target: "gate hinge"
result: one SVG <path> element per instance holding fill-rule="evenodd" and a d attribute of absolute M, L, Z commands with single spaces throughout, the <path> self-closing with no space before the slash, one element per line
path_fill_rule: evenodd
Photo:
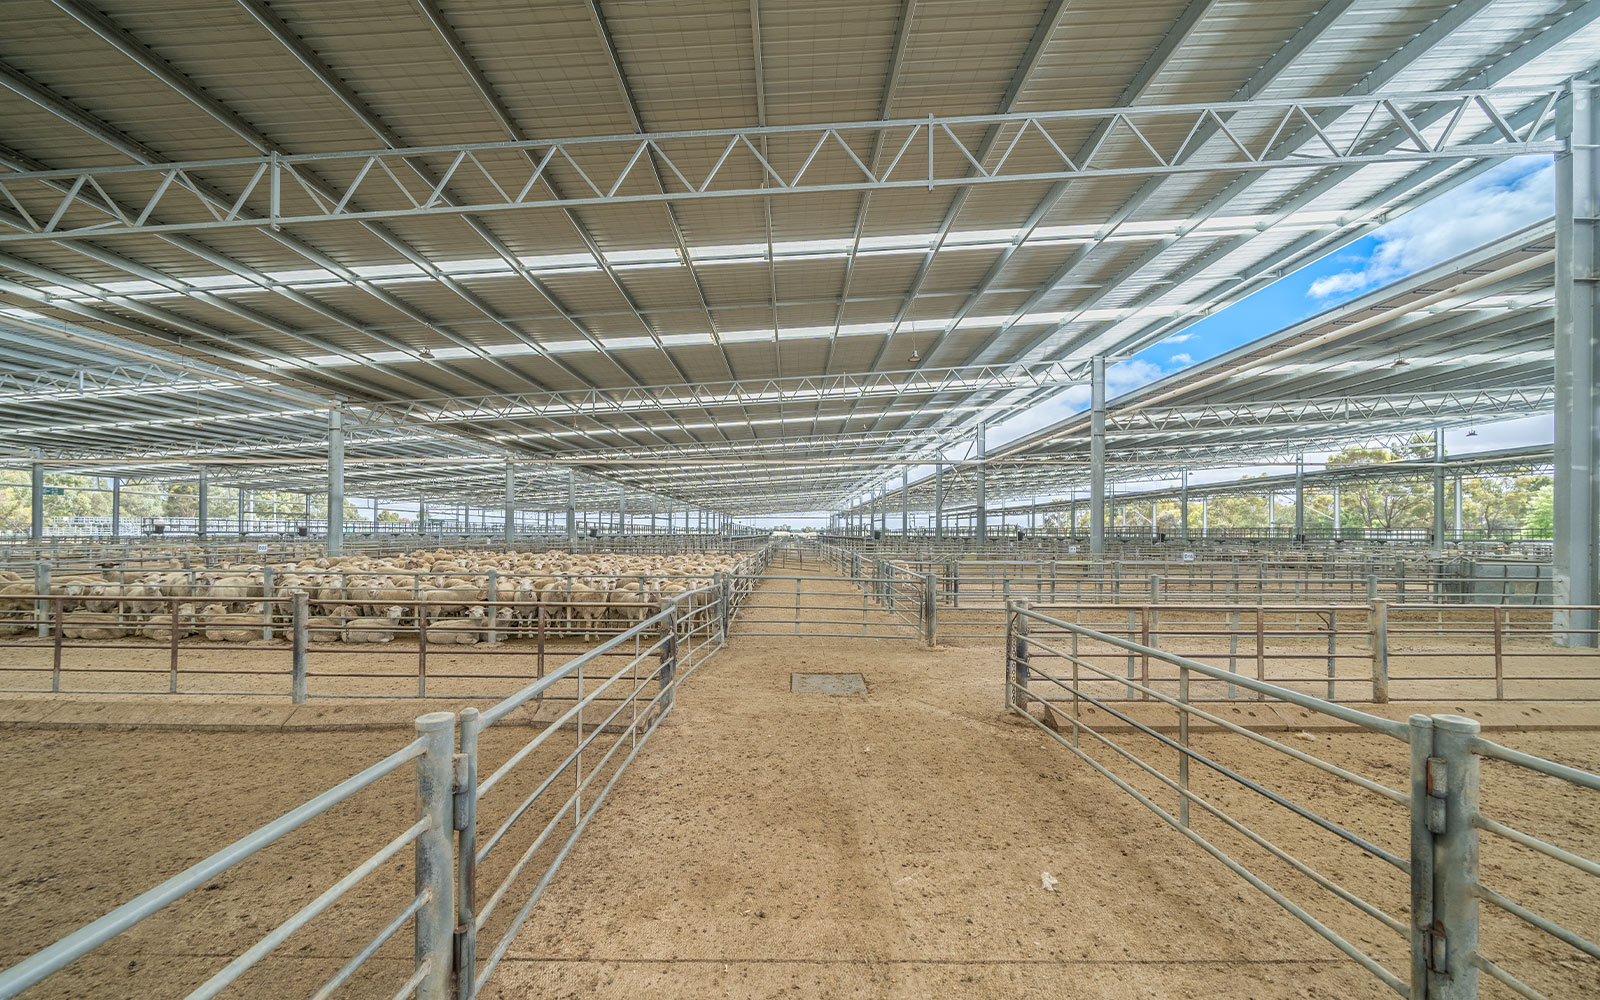
<path fill-rule="evenodd" d="M 1427 930 L 1427 965 L 1430 970 L 1439 973 L 1444 973 L 1448 971 L 1448 942 L 1444 931 L 1441 925 L 1437 923 Z"/>
<path fill-rule="evenodd" d="M 459 832 L 468 829 L 469 818 L 472 814 L 470 796 L 475 795 L 475 788 L 469 787 L 468 762 L 466 755 L 457 753 L 453 758 L 452 828 Z"/>
<path fill-rule="evenodd" d="M 1427 760 L 1426 781 L 1428 798 L 1425 817 L 1429 833 L 1442 834 L 1446 832 L 1446 813 L 1445 802 L 1447 783 L 1447 764 L 1443 758 L 1429 756 Z"/>

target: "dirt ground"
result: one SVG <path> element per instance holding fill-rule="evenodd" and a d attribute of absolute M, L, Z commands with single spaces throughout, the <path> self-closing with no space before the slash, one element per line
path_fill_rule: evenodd
<path fill-rule="evenodd" d="M 1391 995 L 1384 986 L 1154 816 L 1032 722 L 1002 711 L 1000 644 L 925 650 L 902 640 L 740 638 L 683 684 L 675 713 L 656 731 L 567 859 L 485 990 L 486 997 L 1036 997 L 1353 998 Z M 13 962 L 403 744 L 409 732 L 198 733 L 86 732 L 0 729 L 0 964 Z M 29 997 L 163 996 L 191 987 L 405 826 L 413 795 L 399 774 L 114 943 Z M 240 996 L 303 996 L 411 898 L 410 852 L 403 851 L 355 897 L 284 947 L 284 956 L 236 991 Z M 1405 875 L 1197 764 L 1191 788 L 1327 875 L 1404 920 Z M 1404 810 L 1241 738 L 1197 734 L 1195 747 L 1391 850 L 1406 851 Z M 1600 855 L 1600 796 L 1489 764 L 1484 767 L 1484 812 L 1589 857 Z M 1600 894 L 1564 870 L 1485 837 L 1485 881 L 1592 939 L 1600 935 Z M 1403 975 L 1404 942 L 1294 874 L 1196 808 L 1193 827 Z M 1485 913 L 1484 949 L 1555 998 L 1600 995 L 1600 965 Z M 1395 788 L 1405 788 L 1406 748 L 1381 736 L 1310 731 L 1273 736 Z M 1600 768 L 1600 740 L 1594 731 L 1495 733 L 1497 741 L 1583 768 Z M 550 740 L 501 791 L 479 828 L 486 832 L 565 752 Z M 354 996 L 388 996 L 403 977 L 410 942 L 388 944 Z M 862 673 L 866 695 L 791 694 L 791 672 Z M 1085 736 L 1083 748 L 1171 810 L 1176 795 Z M 485 733 L 486 770 L 540 730 L 517 725 Z M 1171 772 L 1177 756 L 1148 737 L 1119 733 L 1116 742 Z M 335 825 L 364 836 L 329 835 Z"/>

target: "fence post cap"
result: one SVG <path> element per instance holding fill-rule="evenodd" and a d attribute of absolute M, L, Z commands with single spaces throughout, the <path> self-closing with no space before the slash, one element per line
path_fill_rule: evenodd
<path fill-rule="evenodd" d="M 1449 714 L 1442 714 L 1431 717 L 1436 729 L 1459 733 L 1475 735 L 1480 731 L 1481 725 L 1477 720 L 1461 716 Z"/>
<path fill-rule="evenodd" d="M 456 717 L 453 713 L 442 711 L 424 714 L 415 719 L 416 731 L 420 733 L 429 732 L 436 732 L 440 730 L 452 728 L 455 722 Z"/>

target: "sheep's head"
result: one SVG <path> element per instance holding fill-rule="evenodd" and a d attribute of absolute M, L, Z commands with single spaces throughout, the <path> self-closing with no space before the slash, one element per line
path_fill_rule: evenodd
<path fill-rule="evenodd" d="M 386 616 L 390 621 L 398 622 L 404 616 L 406 609 L 401 606 L 392 606 L 387 609 Z"/>
<path fill-rule="evenodd" d="M 486 610 L 480 606 L 474 606 L 467 609 L 467 614 L 470 618 L 477 619 L 485 619 L 487 616 Z"/>

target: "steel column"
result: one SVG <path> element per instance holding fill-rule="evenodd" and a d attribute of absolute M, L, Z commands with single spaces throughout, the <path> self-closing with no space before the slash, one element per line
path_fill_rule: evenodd
<path fill-rule="evenodd" d="M 237 529 L 238 535 L 242 538 L 246 533 L 244 516 L 246 492 L 245 488 L 241 486 L 237 490 Z"/>
<path fill-rule="evenodd" d="M 566 534 L 569 542 L 575 541 L 577 536 L 576 510 L 575 503 L 575 471 L 569 468 L 567 478 L 567 493 L 565 513 L 566 517 Z"/>
<path fill-rule="evenodd" d="M 30 538 L 35 541 L 42 540 L 44 532 L 44 465 L 36 459 L 30 465 Z"/>
<path fill-rule="evenodd" d="M 988 529 L 986 499 L 986 472 L 985 468 L 986 450 L 986 422 L 979 420 L 975 430 L 975 455 L 978 463 L 976 471 L 976 505 L 974 531 L 980 547 L 986 544 Z"/>
<path fill-rule="evenodd" d="M 1180 531 L 1182 540 L 1186 542 L 1190 540 L 1188 485 L 1188 470 L 1181 470 L 1180 487 Z"/>
<path fill-rule="evenodd" d="M 1554 602 L 1559 605 L 1594 605 L 1600 602 L 1600 561 L 1597 557 L 1597 533 L 1600 527 L 1600 369 L 1595 356 L 1600 350 L 1600 169 L 1600 98 L 1595 83 L 1575 82 L 1558 110 L 1557 128 L 1569 148 L 1556 156 L 1556 254 L 1554 514 Z M 1587 632 L 1563 637 L 1571 645 L 1596 646 L 1597 612 L 1587 609 L 1566 613 L 1565 627 Z"/>
<path fill-rule="evenodd" d="M 330 555 L 342 554 L 344 490 L 344 444 L 342 415 L 337 409 L 329 412 L 327 523 L 327 533 L 325 543 L 326 552 Z"/>
<path fill-rule="evenodd" d="M 122 481 L 120 477 L 113 477 L 111 492 L 112 496 L 111 505 L 111 534 L 114 539 L 121 536 L 121 520 L 120 497 Z"/>
<path fill-rule="evenodd" d="M 1295 505 L 1294 524 L 1294 541 L 1303 541 L 1306 533 L 1305 518 L 1304 462 L 1303 455 L 1297 457 L 1294 486 Z"/>
<path fill-rule="evenodd" d="M 940 540 L 944 538 L 943 508 L 944 502 L 943 475 L 943 463 L 936 463 L 935 470 L 935 494 L 933 534 L 934 538 Z"/>
<path fill-rule="evenodd" d="M 1333 537 L 1336 542 L 1342 538 L 1341 512 L 1341 493 L 1340 488 L 1336 484 L 1333 488 Z"/>
<path fill-rule="evenodd" d="M 207 467 L 203 465 L 199 467 L 198 482 L 198 523 L 197 532 L 199 538 L 207 538 L 209 526 L 209 505 L 208 472 Z"/>
<path fill-rule="evenodd" d="M 508 461 L 505 468 L 504 542 L 509 549 L 514 543 L 516 524 L 516 478 L 514 465 Z"/>
<path fill-rule="evenodd" d="M 1442 428 L 1434 431 L 1434 447 L 1432 477 L 1432 499 L 1433 507 L 1432 530 L 1432 545 L 1436 548 L 1443 547 L 1446 535 L 1445 490 L 1445 472 L 1442 464 L 1445 457 L 1444 432 Z"/>
<path fill-rule="evenodd" d="M 1454 537 L 1458 542 L 1462 540 L 1464 536 L 1463 509 L 1463 497 L 1462 493 L 1463 479 L 1461 474 L 1457 473 L 1454 478 L 1453 501 L 1454 501 L 1453 520 Z"/>
<path fill-rule="evenodd" d="M 910 533 L 909 511 L 910 507 L 909 490 L 909 469 L 903 467 L 901 481 L 901 523 L 902 535 L 908 537 Z"/>
<path fill-rule="evenodd" d="M 1106 513 L 1105 466 L 1105 432 L 1106 410 L 1105 385 L 1105 357 L 1097 356 L 1092 359 L 1091 378 L 1091 456 L 1089 505 L 1090 509 L 1090 552 L 1094 557 L 1103 555 L 1105 547 Z"/>

